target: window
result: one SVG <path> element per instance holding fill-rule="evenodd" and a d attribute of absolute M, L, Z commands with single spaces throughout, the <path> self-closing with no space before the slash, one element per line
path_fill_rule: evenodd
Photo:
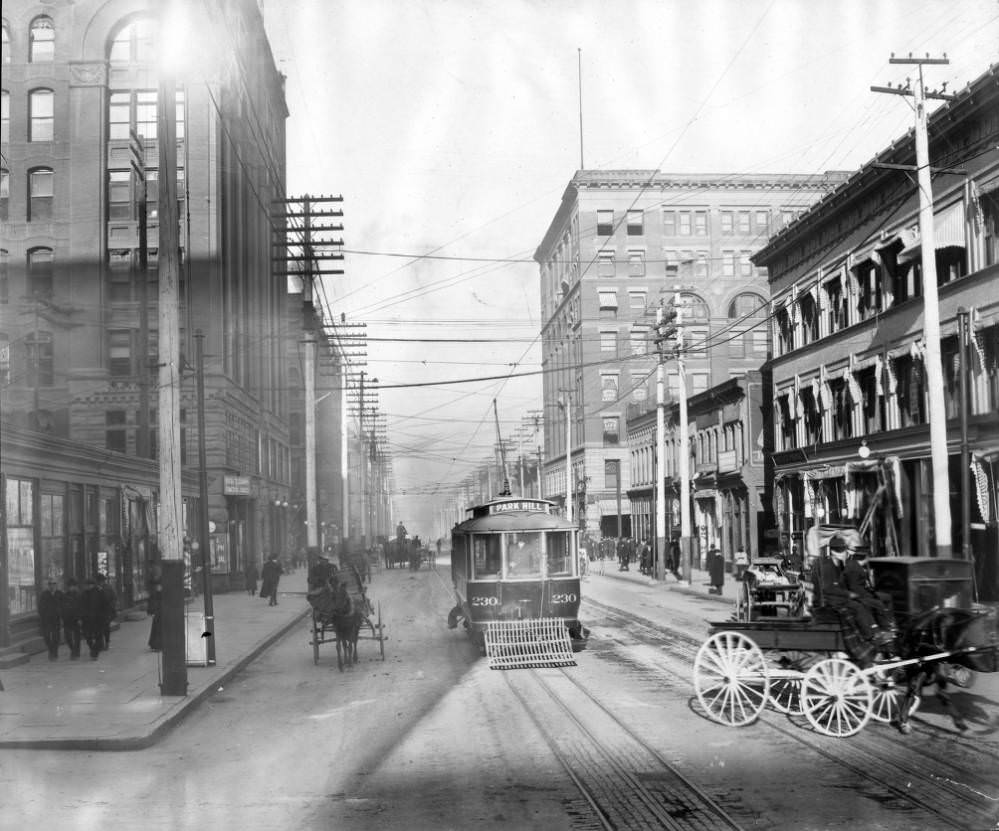
<path fill-rule="evenodd" d="M 695 395 L 708 389 L 709 381 L 709 373 L 690 373 L 690 386 L 689 395 Z"/>
<path fill-rule="evenodd" d="M 29 172 L 29 181 L 28 185 L 29 199 L 27 221 L 51 221 L 53 214 L 54 175 L 51 168 L 38 168 Z"/>
<path fill-rule="evenodd" d="M 999 189 L 995 189 L 981 196 L 979 202 L 983 223 L 982 235 L 984 246 L 984 265 L 989 266 L 999 264 Z"/>
<path fill-rule="evenodd" d="M 569 535 L 564 532 L 545 532 L 546 556 L 549 576 L 566 575 L 572 574 L 572 553 L 569 542 Z"/>
<path fill-rule="evenodd" d="M 132 249 L 111 249 L 108 253 L 109 281 L 108 298 L 111 303 L 131 302 L 133 285 L 132 270 Z"/>
<path fill-rule="evenodd" d="M 501 536 L 497 534 L 477 534 L 472 536 L 473 574 L 474 579 L 498 579 L 500 573 L 502 560 L 501 555 Z"/>
<path fill-rule="evenodd" d="M 108 364 L 111 377 L 118 378 L 131 376 L 133 372 L 132 363 L 132 346 L 130 330 L 110 330 L 108 336 L 109 360 Z"/>
<path fill-rule="evenodd" d="M 157 91 L 140 91 L 135 94 L 136 132 L 140 138 L 150 141 L 155 140 L 157 136 Z"/>
<path fill-rule="evenodd" d="M 34 18 L 30 26 L 29 37 L 29 62 L 35 63 L 50 62 L 54 60 L 54 27 L 51 18 L 44 16 Z"/>
<path fill-rule="evenodd" d="M 598 256 L 598 275 L 602 277 L 612 277 L 616 276 L 616 265 L 614 252 L 600 252 Z"/>
<path fill-rule="evenodd" d="M 11 48 L 9 28 L 5 20 L 2 25 L 2 46 L 0 46 L 0 60 L 5 65 L 11 63 Z"/>
<path fill-rule="evenodd" d="M 801 321 L 802 345 L 810 344 L 819 338 L 819 313 L 817 305 L 811 294 L 801 294 L 798 300 L 798 313 Z"/>
<path fill-rule="evenodd" d="M 782 306 L 774 313 L 774 321 L 776 330 L 777 344 L 777 356 L 782 355 L 794 349 L 794 344 L 793 331 L 789 314 L 787 308 Z"/>
<path fill-rule="evenodd" d="M 648 327 L 636 326 L 630 331 L 630 350 L 633 355 L 645 355 L 649 349 L 649 331 Z"/>
<path fill-rule="evenodd" d="M 131 190 L 131 172 L 127 170 L 109 170 L 108 175 L 108 218 L 112 220 L 131 220 L 133 216 Z"/>
<path fill-rule="evenodd" d="M 734 215 L 732 211 L 722 211 L 720 214 L 721 234 L 724 236 L 734 236 Z"/>
<path fill-rule="evenodd" d="M 29 92 L 29 121 L 28 142 L 43 142 L 52 141 L 54 136 L 54 94 L 52 90 L 44 89 L 37 89 Z"/>
<path fill-rule="evenodd" d="M 616 355 L 617 351 L 617 334 L 616 330 L 605 330 L 600 332 L 600 348 L 602 352 L 609 352 Z"/>
<path fill-rule="evenodd" d="M 857 381 L 861 391 L 862 402 L 860 407 L 862 427 L 864 434 L 869 435 L 884 430 L 886 423 L 884 390 L 877 377 L 875 367 L 869 367 L 857 372 Z"/>
<path fill-rule="evenodd" d="M 603 424 L 603 443 L 606 445 L 619 445 L 619 416 L 606 416 L 602 418 Z"/>
<path fill-rule="evenodd" d="M 10 140 L 10 95 L 7 90 L 3 90 L 0 94 L 0 140 L 4 145 L 9 144 Z"/>
<path fill-rule="evenodd" d="M 645 313 L 647 293 L 644 291 L 629 291 L 629 307 L 632 312 Z"/>
<path fill-rule="evenodd" d="M 674 211 L 668 210 L 663 212 L 663 232 L 665 236 L 677 236 L 677 225 L 676 212 Z"/>
<path fill-rule="evenodd" d="M 852 419 L 853 405 L 846 382 L 843 378 L 832 378 L 828 383 L 832 404 L 832 412 L 833 440 L 839 440 L 853 437 L 854 433 Z"/>
<path fill-rule="evenodd" d="M 597 236 L 609 236 L 613 233 L 614 221 L 614 214 L 613 210 L 597 210 Z"/>
<path fill-rule="evenodd" d="M 27 386 L 32 387 L 45 387 L 52 386 L 54 382 L 52 337 L 50 332 L 32 332 L 25 337 L 26 374 Z"/>
<path fill-rule="evenodd" d="M 755 213 L 755 223 L 757 235 L 767 236 L 769 232 L 769 213 L 765 210 L 757 210 Z"/>
<path fill-rule="evenodd" d="M 27 287 L 29 295 L 34 298 L 47 299 L 53 295 L 53 253 L 51 248 L 36 248 L 28 251 L 28 282 Z"/>
<path fill-rule="evenodd" d="M 599 312 L 601 318 L 616 318 L 618 305 L 616 292 L 612 291 L 598 291 Z"/>
<path fill-rule="evenodd" d="M 692 229 L 691 216 L 690 212 L 684 211 L 685 212 L 680 212 L 678 217 L 679 223 L 678 231 L 680 236 L 690 236 L 692 233 Z"/>
<path fill-rule="evenodd" d="M 737 228 L 739 236 L 748 236 L 752 234 L 751 219 L 751 215 L 749 211 L 742 210 L 738 212 L 737 221 Z"/>
<path fill-rule="evenodd" d="M 0 220 L 7 221 L 9 216 L 9 203 L 10 181 L 9 171 L 3 167 L 0 171 Z"/>
<path fill-rule="evenodd" d="M 601 376 L 601 389 L 602 395 L 601 400 L 604 402 L 615 402 L 618 398 L 618 389 L 619 377 L 617 373 L 603 373 Z"/>
<path fill-rule="evenodd" d="M 708 236 L 707 212 L 703 211 L 696 211 L 693 213 L 694 225 L 694 236 Z"/>
<path fill-rule="evenodd" d="M 151 62 L 154 57 L 154 37 L 155 31 L 153 18 L 138 20 L 124 27 L 119 31 L 112 44 L 109 53 L 109 61 L 116 64 Z"/>
<path fill-rule="evenodd" d="M 628 260 L 629 276 L 634 277 L 644 277 L 646 272 L 644 252 L 638 251 L 630 251 L 628 254 Z"/>
<path fill-rule="evenodd" d="M 878 264 L 870 259 L 862 261 L 854 270 L 859 294 L 857 301 L 857 310 L 860 320 L 866 320 L 877 315 L 882 310 L 882 291 L 881 270 Z"/>
<path fill-rule="evenodd" d="M 644 212 L 641 210 L 628 210 L 627 215 L 627 236 L 640 236 L 644 234 Z"/>
<path fill-rule="evenodd" d="M 847 304 L 843 289 L 842 277 L 838 275 L 822 285 L 826 300 L 826 334 L 831 334 L 847 327 L 848 323 L 847 310 Z"/>
<path fill-rule="evenodd" d="M 753 252 L 745 250 L 741 252 L 740 265 L 740 275 L 746 277 L 751 277 L 753 274 L 753 266 L 750 258 Z"/>
<path fill-rule="evenodd" d="M 105 413 L 106 430 L 105 435 L 106 449 L 122 453 L 127 452 L 127 435 L 126 412 L 121 410 L 112 410 Z"/>
<path fill-rule="evenodd" d="M 735 263 L 737 256 L 737 252 L 733 250 L 724 250 L 721 252 L 722 258 L 722 274 L 726 277 L 734 277 L 736 272 Z"/>
<path fill-rule="evenodd" d="M 610 490 L 615 490 L 619 487 L 620 481 L 620 460 L 612 459 L 606 459 L 604 462 L 604 488 Z"/>
<path fill-rule="evenodd" d="M 126 92 L 114 92 L 110 94 L 109 111 L 109 139 L 128 141 L 130 135 L 131 117 L 131 94 Z"/>
<path fill-rule="evenodd" d="M 898 408 L 900 416 L 900 427 L 907 427 L 926 423 L 926 400 L 922 361 L 914 358 L 910 355 L 902 355 L 896 359 L 894 368 L 897 381 L 896 390 Z"/>

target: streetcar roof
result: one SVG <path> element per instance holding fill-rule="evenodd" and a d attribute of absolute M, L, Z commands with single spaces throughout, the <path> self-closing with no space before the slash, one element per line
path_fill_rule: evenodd
<path fill-rule="evenodd" d="M 509 511 L 502 513 L 476 517 L 465 521 L 455 526 L 454 533 L 505 532 L 558 531 L 573 531 L 576 527 L 561 517 L 530 511 Z"/>

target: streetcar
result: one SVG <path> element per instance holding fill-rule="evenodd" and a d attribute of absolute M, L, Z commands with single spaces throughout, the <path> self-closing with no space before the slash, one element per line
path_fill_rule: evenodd
<path fill-rule="evenodd" d="M 461 622 L 495 669 L 541 666 L 563 666 L 576 664 L 572 654 L 584 648 L 587 634 L 578 617 L 581 598 L 576 527 L 555 513 L 555 504 L 547 500 L 506 494 L 466 510 L 467 518 L 453 528 L 451 562 L 456 604 L 448 620 L 452 629 Z"/>

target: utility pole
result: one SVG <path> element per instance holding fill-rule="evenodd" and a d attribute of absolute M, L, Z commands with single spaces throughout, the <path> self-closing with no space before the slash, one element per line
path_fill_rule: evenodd
<path fill-rule="evenodd" d="M 183 525 L 180 446 L 179 221 L 177 200 L 176 139 L 176 85 L 173 75 L 163 64 L 160 69 L 157 102 L 157 141 L 159 158 L 158 229 L 158 326 L 158 400 L 159 510 L 158 535 L 162 572 L 162 613 L 161 694 L 165 696 L 183 696 L 187 694 L 187 682 L 184 603 Z M 163 15 L 168 16 L 172 3 L 164 3 Z"/>
<path fill-rule="evenodd" d="M 654 479 L 656 502 L 655 575 L 657 580 L 665 580 L 665 564 L 669 542 L 666 535 L 665 467 L 665 358 L 663 345 L 659 338 L 664 326 L 664 310 L 661 303 L 657 310 L 656 322 L 658 359 L 656 382 L 656 399 L 657 403 L 656 422 L 656 469 Z"/>
<path fill-rule="evenodd" d="M 315 470 L 316 431 L 315 409 L 316 405 L 315 386 L 315 354 L 316 344 L 314 334 L 308 330 L 303 341 L 304 351 L 303 369 L 305 388 L 305 447 L 306 529 L 307 549 L 311 551 L 318 547 L 318 517 Z"/>
<path fill-rule="evenodd" d="M 957 311 L 960 370 L 959 384 L 960 404 L 961 462 L 961 558 L 972 562 L 973 556 L 970 541 L 971 482 L 970 477 L 971 460 L 968 427 L 968 419 L 970 412 L 969 381 L 970 359 L 970 311 L 964 307 L 959 307 Z"/>
<path fill-rule="evenodd" d="M 566 415 L 566 421 L 565 440 L 566 444 L 565 453 L 565 496 L 566 518 L 569 523 L 573 523 L 572 488 L 571 465 L 571 392 L 566 390 L 562 404 Z"/>
<path fill-rule="evenodd" d="M 940 326 L 935 255 L 935 236 L 932 187 L 928 145 L 926 100 L 932 98 L 948 100 L 954 97 L 943 92 L 924 90 L 923 65 L 949 65 L 948 58 L 912 57 L 911 53 L 907 58 L 897 58 L 892 54 L 889 64 L 914 65 L 919 69 L 914 88 L 908 80 L 905 87 L 871 87 L 872 91 L 913 97 L 915 112 L 915 141 L 924 310 L 925 371 L 927 384 L 933 493 L 935 540 L 937 557 L 950 558 L 953 544 L 950 503 L 946 420 L 940 345 Z"/>
<path fill-rule="evenodd" d="M 199 329 L 195 332 L 196 352 L 197 387 L 199 496 L 199 532 L 203 582 L 203 593 L 206 645 L 206 656 L 208 665 L 214 665 L 216 661 L 216 652 L 215 648 L 212 573 L 208 502 L 208 487 L 206 445 L 206 428 L 204 375 L 203 332 Z"/>

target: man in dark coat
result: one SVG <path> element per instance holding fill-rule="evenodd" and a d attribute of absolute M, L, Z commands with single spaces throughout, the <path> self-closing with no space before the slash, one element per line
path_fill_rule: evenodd
<path fill-rule="evenodd" d="M 245 585 L 248 595 L 252 596 L 256 594 L 258 577 L 258 568 L 255 560 L 251 560 L 246 564 L 244 575 L 245 581 Z"/>
<path fill-rule="evenodd" d="M 66 642 L 70 649 L 70 659 L 74 660 L 80 658 L 81 638 L 81 596 L 78 583 L 75 578 L 68 578 L 66 585 L 66 589 L 61 598 L 60 614 L 65 635 Z"/>
<path fill-rule="evenodd" d="M 97 659 L 100 652 L 104 647 L 104 630 L 109 612 L 107 596 L 92 576 L 85 579 L 85 586 L 81 598 L 81 616 L 82 634 L 88 645 L 92 661 Z"/>
<path fill-rule="evenodd" d="M 268 560 L 263 566 L 261 573 L 261 583 L 260 596 L 269 598 L 269 606 L 278 605 L 276 600 L 278 583 L 283 571 L 279 562 L 277 554 L 272 554 Z"/>
<path fill-rule="evenodd" d="M 875 634 L 875 641 L 885 642 L 892 637 L 887 633 L 893 626 L 893 618 L 889 608 L 890 596 L 882 597 L 873 591 L 869 583 L 867 571 L 862 561 L 866 558 L 866 552 L 852 547 L 847 543 L 848 557 L 843 567 L 841 578 L 842 586 L 850 593 L 851 597 L 867 608 L 875 622 Z"/>
<path fill-rule="evenodd" d="M 57 660 L 61 636 L 61 608 L 62 592 L 58 591 L 55 579 L 48 579 L 46 588 L 40 593 L 37 606 L 42 635 L 47 647 L 50 660 Z"/>
<path fill-rule="evenodd" d="M 827 550 L 822 550 L 812 565 L 813 603 L 815 608 L 825 607 L 835 610 L 844 622 L 846 634 L 855 627 L 856 632 L 864 643 L 859 647 L 860 653 L 856 657 L 866 664 L 872 652 L 871 646 L 876 630 L 874 619 L 869 608 L 860 602 L 856 594 L 844 586 L 842 564 L 847 560 L 847 547 L 845 539 L 838 534 L 831 538 Z"/>
<path fill-rule="evenodd" d="M 98 587 L 104 593 L 107 603 L 103 629 L 103 633 L 104 649 L 110 649 L 110 636 L 112 623 L 117 616 L 117 598 L 116 593 L 104 573 L 98 573 L 96 578 Z"/>
<path fill-rule="evenodd" d="M 710 592 L 721 595 L 723 590 L 725 569 L 724 557 L 721 552 L 717 547 L 712 547 L 708 553 L 708 567 L 711 585 Z"/>

